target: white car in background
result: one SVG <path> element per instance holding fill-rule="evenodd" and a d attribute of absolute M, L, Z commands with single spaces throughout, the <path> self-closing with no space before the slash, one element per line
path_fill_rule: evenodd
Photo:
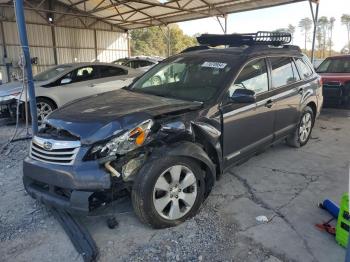
<path fill-rule="evenodd" d="M 147 71 L 154 66 L 164 59 L 163 57 L 153 56 L 155 57 L 147 56 L 134 56 L 136 57 L 122 58 L 117 60 L 111 63 L 116 64 L 118 64 L 132 68 L 141 70 L 145 72 Z"/>
<path fill-rule="evenodd" d="M 36 97 L 38 120 L 39 124 L 43 121 L 46 116 L 54 110 L 71 101 L 92 95 L 119 89 L 130 84 L 134 78 L 144 72 L 120 65 L 105 63 L 93 63 L 76 63 L 59 65 L 49 69 L 34 76 L 34 81 Z M 15 112 L 16 104 L 17 100 L 25 101 L 25 95 L 20 96 L 22 88 L 22 82 L 12 82 L 0 86 L 0 109 L 3 115 L 7 113 L 9 117 L 13 117 Z"/>

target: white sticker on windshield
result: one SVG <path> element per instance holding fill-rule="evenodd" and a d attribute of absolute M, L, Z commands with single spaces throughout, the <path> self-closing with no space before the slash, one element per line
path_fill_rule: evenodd
<path fill-rule="evenodd" d="M 226 67 L 227 63 L 215 62 L 205 62 L 200 66 L 204 67 L 206 67 L 215 68 L 222 69 Z"/>

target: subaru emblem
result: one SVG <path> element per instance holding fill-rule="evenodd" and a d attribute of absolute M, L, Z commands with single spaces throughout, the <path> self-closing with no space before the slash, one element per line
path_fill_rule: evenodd
<path fill-rule="evenodd" d="M 51 142 L 45 141 L 43 145 L 44 149 L 47 150 L 51 150 L 53 145 L 52 144 Z"/>

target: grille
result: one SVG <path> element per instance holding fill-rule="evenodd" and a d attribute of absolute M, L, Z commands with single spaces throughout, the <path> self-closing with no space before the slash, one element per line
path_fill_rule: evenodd
<path fill-rule="evenodd" d="M 64 165 L 72 165 L 75 159 L 80 147 L 80 141 L 65 141 L 49 139 L 39 137 L 35 136 L 32 140 L 30 151 L 30 157 L 36 160 L 44 162 L 49 163 Z"/>
<path fill-rule="evenodd" d="M 322 85 L 325 87 L 340 87 L 342 86 L 340 82 L 336 81 L 328 81 L 330 82 L 326 82 Z"/>

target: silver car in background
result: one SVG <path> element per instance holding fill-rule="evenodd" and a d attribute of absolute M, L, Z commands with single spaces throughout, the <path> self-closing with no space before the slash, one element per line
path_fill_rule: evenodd
<path fill-rule="evenodd" d="M 141 70 L 145 72 L 147 71 L 155 65 L 157 64 L 165 58 L 162 57 L 154 56 L 134 56 L 136 57 L 121 58 L 111 63 L 116 64 L 118 64 L 132 68 Z"/>
<path fill-rule="evenodd" d="M 41 123 L 46 116 L 54 110 L 71 101 L 92 95 L 119 89 L 130 84 L 134 78 L 140 75 L 142 71 L 137 70 L 120 65 L 105 63 L 74 63 L 68 64 L 58 65 L 38 74 L 34 77 L 34 81 L 37 103 L 38 122 Z M 23 83 L 18 81 L 0 85 L 0 108 L 2 115 L 13 117 L 15 113 L 16 103 L 17 100 L 25 101 L 25 95 L 21 93 Z"/>

